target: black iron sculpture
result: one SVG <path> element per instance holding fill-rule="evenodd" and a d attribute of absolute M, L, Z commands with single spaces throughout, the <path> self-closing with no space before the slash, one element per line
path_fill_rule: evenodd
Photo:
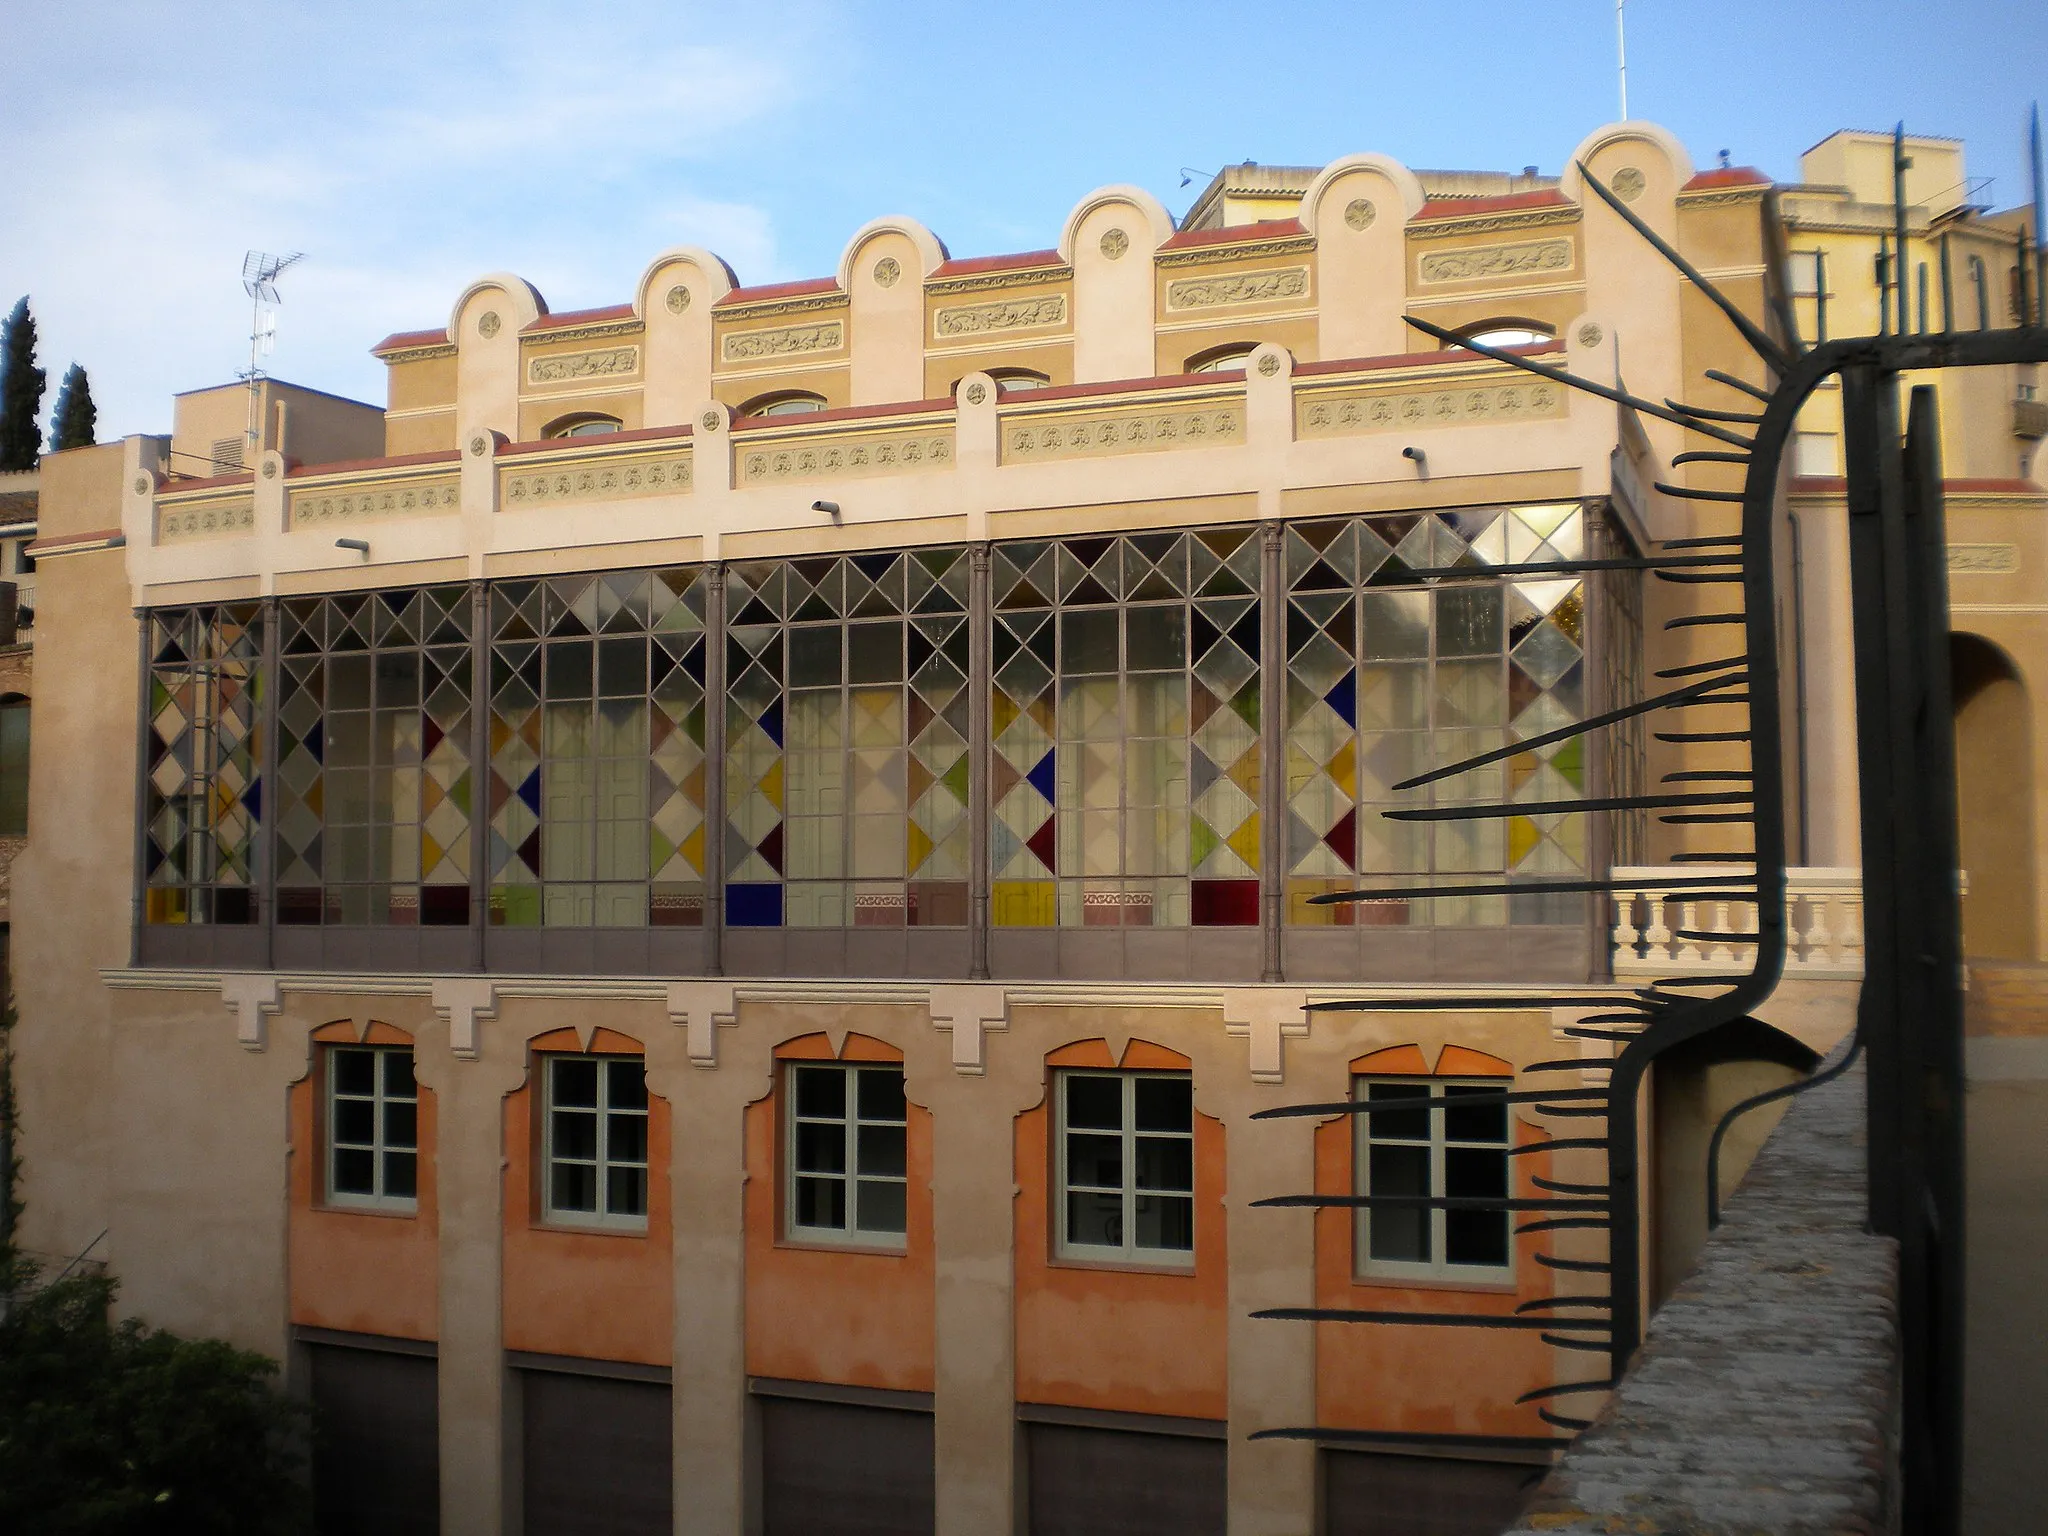
<path fill-rule="evenodd" d="M 1904 285 L 1878 336 L 1803 344 L 1782 282 L 1769 282 L 1772 330 L 1747 315 L 1580 165 L 1582 182 L 1723 312 L 1776 381 L 1769 390 L 1717 370 L 1706 376 L 1752 399 L 1753 411 L 1651 401 L 1408 316 L 1408 324 L 1440 340 L 1672 423 L 1717 445 L 1675 458 L 1742 466 L 1741 492 L 1657 484 L 1669 496 L 1739 508 L 1739 527 L 1721 535 L 1666 541 L 1656 554 L 1545 565 L 1544 572 L 1646 570 L 1663 582 L 1740 586 L 1741 607 L 1673 619 L 1665 626 L 1739 629 L 1742 645 L 1726 657 L 1665 670 L 1666 692 L 1406 781 L 1410 789 L 1643 716 L 1675 717 L 1659 740 L 1746 744 L 1748 769 L 1674 772 L 1655 793 L 1388 812 L 1416 820 L 1648 810 L 1670 823 L 1725 826 L 1750 846 L 1675 855 L 1683 863 L 1747 866 L 1668 882 L 1685 896 L 1754 906 L 1755 930 L 1686 930 L 1680 938 L 1754 944 L 1748 974 L 1661 979 L 1630 994 L 1488 996 L 1316 1004 L 1321 1011 L 1594 1008 L 1564 1034 L 1618 1047 L 1610 1063 L 1580 1056 L 1531 1064 L 1528 1075 L 1610 1068 L 1606 1086 L 1503 1091 L 1484 1102 L 1533 1105 L 1547 1117 L 1601 1121 L 1599 1135 L 1546 1140 L 1540 1148 L 1604 1151 L 1608 1176 L 1594 1185 L 1534 1178 L 1535 1198 L 1303 1194 L 1260 1202 L 1272 1206 L 1501 1210 L 1532 1215 L 1516 1235 L 1581 1228 L 1608 1232 L 1605 1261 L 1537 1255 L 1545 1267 L 1589 1275 L 1593 1291 L 1524 1302 L 1511 1317 L 1300 1307 L 1256 1314 L 1278 1320 L 1537 1330 L 1548 1345 L 1605 1356 L 1605 1373 L 1525 1394 L 1547 1424 L 1575 1433 L 1590 1421 L 1548 1407 L 1555 1400 L 1611 1388 L 1643 1335 L 1637 1102 L 1652 1064 L 1674 1047 L 1738 1024 L 1776 989 L 1786 956 L 1787 851 L 1772 530 L 1783 453 L 1802 403 L 1831 376 L 1841 378 L 1847 464 L 1865 904 L 1865 974 L 1852 1050 L 1868 1054 L 1871 1229 L 1899 1240 L 1903 1347 L 1901 1528 L 1954 1533 L 1960 1520 L 1963 1253 L 1961 955 L 1943 498 L 1934 390 L 1915 387 L 1903 441 L 1897 413 L 1901 371 L 2048 361 L 2039 279 L 2027 294 L 2027 236 L 2021 231 L 2016 328 L 1910 335 Z M 1498 880 L 1338 893 L 1317 902 L 1618 891 L 1615 881 Z M 1256 1437 L 1494 1447 L 1560 1446 L 1568 1440 L 1307 1428 L 1266 1430 Z M 1443 1106 L 1447 1097 L 1283 1106 L 1261 1117 L 1324 1117 Z M 1903 126 L 1894 140 L 1896 225 L 1888 246 L 1901 272 L 1907 237 Z M 1415 571 L 1429 583 L 1496 579 L 1520 567 Z M 1807 1082 L 1738 1104 L 1715 1131 L 1708 1178 L 1729 1122 Z M 1953 312 L 1944 280 L 1943 324 Z"/>

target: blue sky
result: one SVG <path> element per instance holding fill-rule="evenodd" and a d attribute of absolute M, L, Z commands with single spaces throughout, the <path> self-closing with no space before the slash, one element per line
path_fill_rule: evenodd
<path fill-rule="evenodd" d="M 42 6 L 11 0 L 0 34 L 0 137 L 7 181 L 0 214 L 0 306 L 31 294 L 52 384 L 74 358 L 91 372 L 103 436 L 169 429 L 171 392 L 227 381 L 246 363 L 249 310 L 238 275 L 246 248 L 311 253 L 288 277 L 271 372 L 299 383 L 382 402 L 382 369 L 365 350 L 389 331 L 438 325 L 471 277 L 506 268 L 533 280 L 556 310 L 623 301 L 651 255 L 677 242 L 710 246 L 751 283 L 831 273 L 847 235 L 884 212 L 921 218 L 960 256 L 1050 246 L 1074 201 L 1107 181 L 1149 186 L 1178 214 L 1217 165 L 1247 158 L 1314 165 L 1356 150 L 1383 150 L 1417 167 L 1557 169 L 1574 144 L 1617 113 L 1611 0 L 1282 3 L 937 4 L 919 0 L 707 5 L 682 1 L 285 4 L 233 0 L 78 0 Z M 1837 127 L 1908 129 L 1967 138 L 1970 171 L 2000 206 L 2027 200 L 2023 123 L 2029 101 L 2048 95 L 2048 6 L 2037 0 L 1630 0 L 1630 109 L 1671 127 L 1705 166 L 1719 150 L 1793 180 L 1801 151 Z"/>

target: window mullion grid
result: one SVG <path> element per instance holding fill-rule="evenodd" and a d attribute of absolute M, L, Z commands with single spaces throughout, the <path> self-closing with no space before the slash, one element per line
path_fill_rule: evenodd
<path fill-rule="evenodd" d="M 1121 1075 L 1122 1097 L 1121 1127 L 1122 1219 L 1122 1251 L 1125 1259 L 1136 1257 L 1137 1215 L 1137 1195 L 1136 1074 L 1125 1073 Z"/>

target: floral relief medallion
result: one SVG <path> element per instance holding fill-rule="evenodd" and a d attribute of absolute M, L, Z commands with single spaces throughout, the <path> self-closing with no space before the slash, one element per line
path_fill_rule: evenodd
<path fill-rule="evenodd" d="M 1633 166 L 1625 166 L 1616 171 L 1610 181 L 1610 188 L 1623 202 L 1633 202 L 1641 196 L 1646 186 L 1646 178 L 1643 171 Z"/>
<path fill-rule="evenodd" d="M 1105 258 L 1112 261 L 1120 259 L 1129 249 L 1129 238 L 1125 231 L 1120 228 L 1112 228 L 1101 237 L 1099 247 Z"/>
<path fill-rule="evenodd" d="M 477 326 L 478 334 L 487 339 L 497 336 L 502 323 L 499 315 L 494 311 L 488 311 L 479 318 Z"/>
<path fill-rule="evenodd" d="M 691 291 L 685 286 L 679 284 L 670 288 L 665 297 L 665 305 L 671 313 L 680 315 L 689 308 L 691 301 Z"/>
<path fill-rule="evenodd" d="M 1376 219 L 1376 209 L 1372 202 L 1362 197 L 1349 202 L 1344 211 L 1345 222 L 1352 229 L 1361 231 L 1369 227 Z"/>
<path fill-rule="evenodd" d="M 878 286 L 885 288 L 893 287 L 901 276 L 901 265 L 895 258 L 885 256 L 876 263 L 873 272 L 874 280 Z"/>

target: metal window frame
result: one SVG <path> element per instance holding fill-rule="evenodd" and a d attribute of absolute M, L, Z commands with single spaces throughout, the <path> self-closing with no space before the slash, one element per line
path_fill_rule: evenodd
<path fill-rule="evenodd" d="M 335 1042 L 322 1048 L 322 1076 L 324 1204 L 332 1208 L 412 1215 L 418 1211 L 419 1134 L 417 1118 L 419 1095 L 416 1077 L 412 1096 L 394 1095 L 387 1091 L 384 1058 L 401 1054 L 415 1057 L 411 1046 Z M 367 1144 L 349 1143 L 345 1149 L 336 1134 L 337 1108 L 340 1101 L 364 1102 L 362 1094 L 342 1094 L 334 1067 L 337 1057 L 346 1051 L 367 1054 L 373 1059 L 371 1104 L 373 1117 L 371 1141 Z M 337 1155 L 344 1150 L 369 1150 L 373 1160 L 373 1192 L 367 1195 L 339 1190 L 336 1186 Z M 401 1151 L 414 1157 L 415 1194 L 409 1197 L 390 1195 L 385 1190 L 385 1155 Z M 384 1109 L 390 1103 L 412 1103 L 415 1108 L 415 1133 L 409 1148 L 386 1143 Z"/>
<path fill-rule="evenodd" d="M 909 1100 L 905 1099 L 905 1117 L 900 1121 L 874 1119 L 859 1115 L 858 1082 L 862 1072 L 893 1072 L 901 1079 L 905 1071 L 900 1063 L 856 1061 L 834 1062 L 797 1060 L 784 1063 L 783 1165 L 784 1235 L 787 1240 L 897 1253 L 908 1249 L 908 1154 Z M 836 1177 L 846 1186 L 845 1223 L 837 1228 L 799 1223 L 796 1196 L 798 1177 Z M 836 1124 L 843 1127 L 845 1171 L 838 1175 L 806 1173 L 798 1168 L 797 1133 L 800 1124 Z M 906 1167 L 903 1175 L 864 1174 L 859 1167 L 859 1129 L 864 1125 L 901 1127 L 905 1135 Z M 859 1226 L 858 1185 L 863 1181 L 903 1184 L 906 1201 L 905 1229 L 893 1232 Z M 804 1071 L 837 1071 L 846 1082 L 845 1112 L 841 1117 L 799 1116 L 796 1081 Z"/>
<path fill-rule="evenodd" d="M 591 1229 L 622 1233 L 644 1233 L 648 1228 L 652 1199 L 651 1121 L 653 1096 L 650 1089 L 645 1108 L 615 1108 L 611 1102 L 611 1063 L 634 1062 L 645 1073 L 645 1055 L 601 1052 L 551 1052 L 543 1054 L 541 1189 L 538 1207 L 545 1226 Z M 597 1064 L 597 1104 L 590 1111 L 596 1118 L 595 1156 L 590 1160 L 559 1158 L 553 1145 L 557 1064 L 589 1060 Z M 558 1161 L 594 1167 L 596 1210 L 557 1209 L 553 1196 L 553 1172 Z M 638 1162 L 610 1157 L 608 1129 L 613 1116 L 645 1118 L 649 1126 L 649 1158 Z M 647 1208 L 638 1213 L 615 1213 L 609 1210 L 609 1172 L 614 1168 L 639 1168 L 646 1176 Z M 565 1106 L 574 1112 L 584 1112 L 585 1106 Z"/>
<path fill-rule="evenodd" d="M 1199 1175 L 1194 1166 L 1195 1114 L 1192 1098 L 1192 1071 L 1182 1070 L 1101 1068 L 1062 1068 L 1056 1074 L 1053 1231 L 1055 1256 L 1061 1260 L 1102 1262 L 1190 1272 L 1195 1266 L 1198 1243 L 1195 1222 Z M 1069 1085 L 1078 1078 L 1117 1078 L 1121 1095 L 1120 1123 L 1122 1180 L 1121 1199 L 1125 1242 L 1119 1246 L 1081 1243 L 1069 1235 L 1068 1108 Z M 1138 1191 L 1135 1181 L 1138 1131 L 1135 1122 L 1135 1084 L 1142 1079 L 1179 1081 L 1188 1087 L 1190 1123 L 1188 1132 L 1144 1132 L 1154 1139 L 1186 1139 L 1190 1146 L 1191 1180 L 1185 1195 L 1190 1204 L 1190 1245 L 1185 1249 L 1142 1246 L 1135 1241 L 1135 1203 L 1141 1193 L 1179 1197 L 1183 1192 L 1171 1190 Z M 1103 1134 L 1099 1131 L 1082 1127 L 1081 1134 Z"/>
<path fill-rule="evenodd" d="M 1507 1261 L 1500 1265 L 1453 1264 L 1448 1258 L 1447 1228 L 1449 1211 L 1439 1205 L 1428 1208 L 1431 1259 L 1427 1262 L 1374 1259 L 1370 1251 L 1371 1205 L 1355 1209 L 1353 1229 L 1353 1274 L 1360 1278 L 1495 1284 L 1511 1283 L 1517 1275 L 1516 1245 L 1510 1221 Z M 1426 1146 L 1429 1156 L 1429 1198 L 1445 1199 L 1449 1148 L 1493 1151 L 1495 1143 L 1450 1140 L 1447 1131 L 1448 1104 L 1430 1104 L 1421 1111 L 1430 1117 L 1427 1141 L 1374 1135 L 1374 1115 L 1354 1115 L 1353 1190 L 1357 1195 L 1371 1196 L 1369 1151 L 1374 1144 Z M 1352 1079 L 1352 1099 L 1363 1102 L 1376 1084 L 1419 1087 L 1425 1100 L 1446 1097 L 1448 1090 L 1467 1088 L 1500 1091 L 1508 1080 L 1464 1077 L 1413 1077 L 1355 1074 Z M 1505 1134 L 1498 1146 L 1509 1191 L 1513 1191 L 1513 1118 L 1504 1104 Z"/>

